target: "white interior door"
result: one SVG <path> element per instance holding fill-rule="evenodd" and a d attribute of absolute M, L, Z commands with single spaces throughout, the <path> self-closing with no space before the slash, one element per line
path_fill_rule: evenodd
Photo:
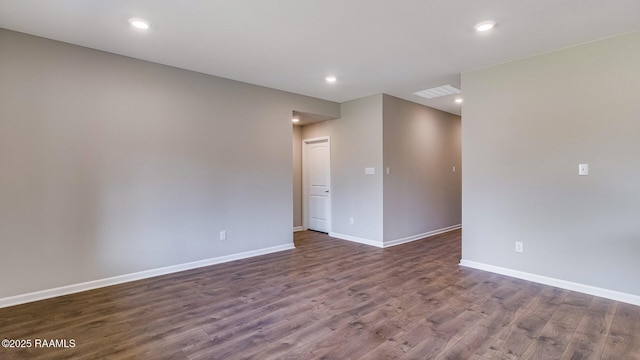
<path fill-rule="evenodd" d="M 305 152 L 303 168 L 305 168 L 304 175 L 306 175 L 304 180 L 305 198 L 306 202 L 305 211 L 306 226 L 308 229 L 330 233 L 331 213 L 330 170 L 330 143 L 329 138 L 319 138 L 303 140 L 303 148 Z"/>

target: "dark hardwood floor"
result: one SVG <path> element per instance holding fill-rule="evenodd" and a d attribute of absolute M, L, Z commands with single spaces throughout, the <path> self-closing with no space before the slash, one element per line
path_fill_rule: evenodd
<path fill-rule="evenodd" d="M 52 339 L 75 340 L 73 348 L 0 348 L 0 359 L 245 359 L 616 359 L 640 359 L 640 307 L 458 266 L 460 255 L 460 231 L 453 232 L 386 249 L 379 249 L 335 239 L 316 232 L 300 232 L 295 235 L 296 249 L 12 307 L 0 310 L 0 339 Z"/>

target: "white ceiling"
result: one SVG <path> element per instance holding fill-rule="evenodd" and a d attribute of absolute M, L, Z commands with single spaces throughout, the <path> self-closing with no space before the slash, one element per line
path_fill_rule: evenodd
<path fill-rule="evenodd" d="M 453 103 L 455 95 L 429 101 L 412 94 L 417 91 L 449 83 L 460 87 L 460 73 L 619 34 L 640 30 L 640 0 L 303 0 L 0 0 L 0 27 L 155 62 L 269 87 L 339 102 L 379 93 L 385 93 L 460 115 L 460 105 Z M 132 17 L 144 17 L 152 23 L 152 28 L 145 33 L 132 29 L 126 21 Z M 483 20 L 497 21 L 497 27 L 488 34 L 475 34 L 473 26 Z M 338 83 L 328 85 L 323 78 L 328 74 L 338 75 Z"/>

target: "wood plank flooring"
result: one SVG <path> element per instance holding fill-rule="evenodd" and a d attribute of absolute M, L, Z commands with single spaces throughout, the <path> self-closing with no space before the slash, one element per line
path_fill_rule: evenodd
<path fill-rule="evenodd" d="M 460 255 L 460 230 L 386 249 L 379 249 L 330 238 L 324 234 L 306 231 L 295 234 L 296 249 L 12 307 L 0 310 L 0 339 L 74 339 L 75 347 L 59 348 L 0 348 L 0 359 L 377 359 L 569 359 L 640 359 L 640 307 L 458 266 Z"/>

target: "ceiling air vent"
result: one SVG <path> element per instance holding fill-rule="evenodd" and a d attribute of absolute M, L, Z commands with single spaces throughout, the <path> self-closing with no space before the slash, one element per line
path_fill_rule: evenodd
<path fill-rule="evenodd" d="M 413 94 L 429 99 L 431 99 L 443 96 L 457 94 L 461 93 L 461 90 L 454 86 L 449 84 L 445 85 L 428 89 L 416 92 Z"/>

